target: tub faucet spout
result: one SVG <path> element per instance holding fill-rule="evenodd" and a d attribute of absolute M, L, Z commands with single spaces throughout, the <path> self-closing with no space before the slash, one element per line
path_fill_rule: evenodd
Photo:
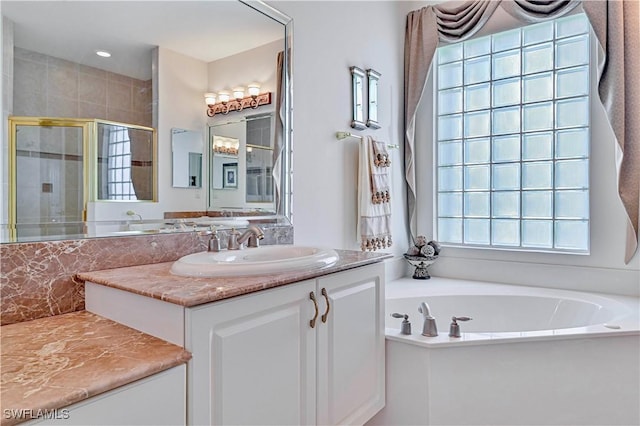
<path fill-rule="evenodd" d="M 422 313 L 424 322 L 423 327 L 422 335 L 429 337 L 434 337 L 438 335 L 436 323 L 435 319 L 430 313 L 430 308 L 426 302 L 422 302 L 418 308 L 418 312 Z"/>

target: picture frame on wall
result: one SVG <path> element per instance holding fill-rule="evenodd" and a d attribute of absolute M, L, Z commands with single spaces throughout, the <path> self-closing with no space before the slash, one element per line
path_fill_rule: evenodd
<path fill-rule="evenodd" d="M 222 172 L 223 172 L 223 188 L 236 189 L 238 186 L 238 168 L 237 163 L 229 164 L 224 164 Z"/>

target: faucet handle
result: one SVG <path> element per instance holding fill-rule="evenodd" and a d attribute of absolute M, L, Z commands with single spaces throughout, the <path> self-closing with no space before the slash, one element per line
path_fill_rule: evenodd
<path fill-rule="evenodd" d="M 408 317 L 409 318 L 407 314 L 396 313 L 392 313 L 391 316 L 395 318 L 403 318 L 403 320 L 401 324 L 401 334 L 407 335 L 411 335 L 411 324 L 408 320 Z"/>
<path fill-rule="evenodd" d="M 240 249 L 240 245 L 238 242 L 238 236 L 240 235 L 239 231 L 236 230 L 235 227 L 232 227 L 230 233 L 229 231 L 227 249 L 230 250 L 236 250 Z"/>
<path fill-rule="evenodd" d="M 453 316 L 452 318 L 452 322 L 450 325 L 449 337 L 460 338 L 461 336 L 460 331 L 460 327 L 457 322 L 458 321 L 468 321 L 472 319 L 473 318 L 467 317 L 457 317 Z"/>
<path fill-rule="evenodd" d="M 211 252 L 218 252 L 221 250 L 221 246 L 217 231 L 212 225 L 212 230 L 210 231 L 211 235 L 208 246 L 208 251 Z"/>

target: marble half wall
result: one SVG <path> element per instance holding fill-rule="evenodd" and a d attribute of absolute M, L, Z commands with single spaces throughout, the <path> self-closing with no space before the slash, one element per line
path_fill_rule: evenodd
<path fill-rule="evenodd" d="M 208 237 L 203 237 L 194 232 L 163 234 L 41 242 L 0 244 L 0 324 L 4 325 L 72 312 L 84 309 L 84 283 L 74 278 L 76 273 L 123 267 L 174 261 L 187 254 L 206 250 Z M 293 244 L 293 228 L 289 226 L 264 227 L 265 235 L 263 244 Z M 226 231 L 219 231 L 224 246 Z"/>

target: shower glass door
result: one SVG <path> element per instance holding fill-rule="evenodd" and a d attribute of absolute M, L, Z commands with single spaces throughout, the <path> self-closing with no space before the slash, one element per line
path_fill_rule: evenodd
<path fill-rule="evenodd" d="M 15 241 L 26 241 L 44 236 L 68 236 L 81 235 L 85 232 L 83 223 L 85 212 L 87 188 L 85 188 L 86 160 L 86 151 L 90 123 L 82 120 L 67 121 L 63 119 L 37 119 L 20 118 L 11 121 L 11 169 L 11 221 Z"/>

